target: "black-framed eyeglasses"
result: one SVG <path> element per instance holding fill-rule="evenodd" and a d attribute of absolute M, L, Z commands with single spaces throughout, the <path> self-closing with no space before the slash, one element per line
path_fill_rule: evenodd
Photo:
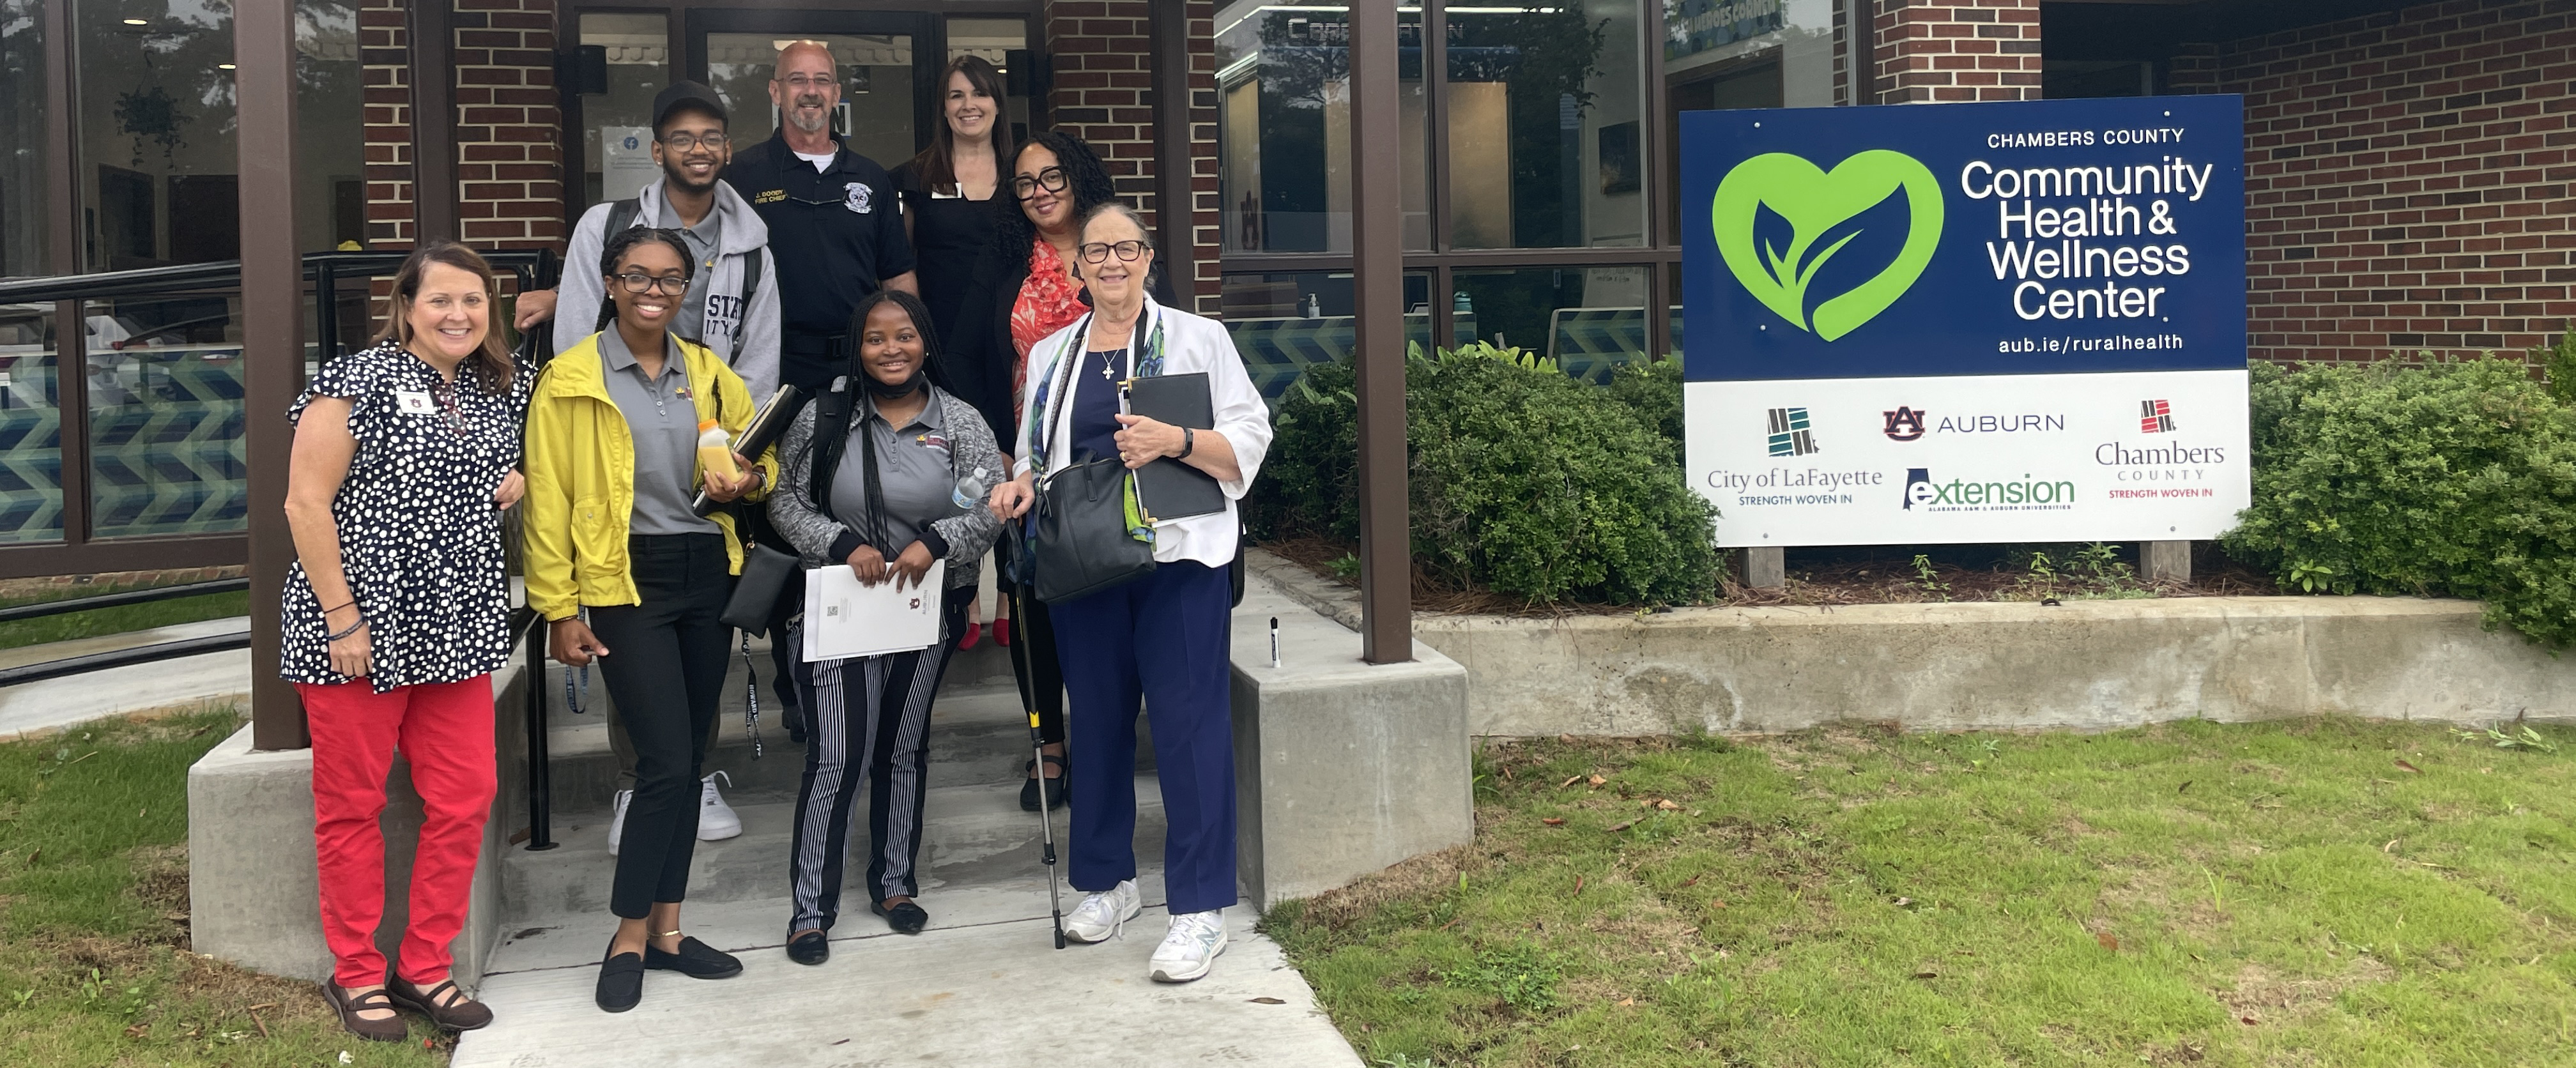
<path fill-rule="evenodd" d="M 1050 192 L 1062 192 L 1069 186 L 1069 177 L 1061 166 L 1051 166 L 1043 169 L 1033 176 L 1024 175 L 1015 177 L 1012 186 L 1016 199 L 1025 201 L 1032 198 L 1040 187 Z"/>
<path fill-rule="evenodd" d="M 710 151 L 719 151 L 729 143 L 725 133 L 714 133 L 703 135 L 676 132 L 660 136 L 659 141 L 667 149 L 678 152 L 690 152 L 702 146 Z"/>
<path fill-rule="evenodd" d="M 1084 262 L 1096 264 L 1105 262 L 1114 251 L 1119 260 L 1129 262 L 1137 261 L 1150 247 L 1142 240 L 1126 240 L 1113 243 L 1092 242 L 1080 245 L 1078 251 Z"/>
<path fill-rule="evenodd" d="M 677 296 L 685 294 L 689 285 L 689 279 L 682 276 L 654 276 L 636 270 L 614 276 L 626 291 L 633 294 L 640 294 L 657 291 L 664 295 Z"/>

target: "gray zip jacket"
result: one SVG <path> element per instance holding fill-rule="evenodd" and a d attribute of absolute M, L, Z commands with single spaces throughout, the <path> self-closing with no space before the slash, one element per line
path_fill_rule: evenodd
<path fill-rule="evenodd" d="M 708 346 L 742 377 L 756 405 L 765 404 L 778 387 L 781 316 L 776 266 L 767 249 L 767 226 L 760 217 L 725 181 L 715 185 L 715 211 L 721 220 L 719 256 L 706 289 L 699 342 Z M 594 205 L 579 220 L 567 249 L 555 316 L 554 341 L 558 355 L 594 333 L 605 294 L 599 264 L 606 242 L 605 227 L 615 199 Z M 666 206 L 664 178 L 641 189 L 633 227 L 680 227 L 679 217 Z M 741 293 L 747 260 L 756 256 L 762 261 L 759 285 L 744 308 Z"/>
<path fill-rule="evenodd" d="M 770 523 L 797 549 L 803 566 L 810 569 L 844 563 L 861 541 L 855 530 L 831 516 L 811 495 L 818 405 L 809 404 L 797 417 L 779 444 L 781 483 L 768 497 Z M 947 588 L 974 586 L 980 578 L 979 562 L 1001 532 L 1001 523 L 988 508 L 981 505 L 928 525 L 946 542 Z M 1008 469 L 989 429 L 971 404 L 932 386 L 932 402 L 942 404 L 953 469 L 971 472 L 979 467 L 1000 474 Z M 864 426 L 865 408 L 863 404 L 851 422 L 853 434 Z"/>

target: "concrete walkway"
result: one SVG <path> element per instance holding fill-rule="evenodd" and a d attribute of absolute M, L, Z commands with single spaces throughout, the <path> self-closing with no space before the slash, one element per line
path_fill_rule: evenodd
<path fill-rule="evenodd" d="M 929 1064 L 1050 1068 L 1211 1063 L 1309 1068 L 1359 1068 L 1363 1063 L 1317 1007 L 1303 977 L 1285 963 L 1278 945 L 1252 931 L 1251 909 L 1229 909 L 1231 944 L 1209 977 L 1185 986 L 1158 985 L 1146 978 L 1146 962 L 1164 928 L 1159 909 L 1140 917 L 1122 939 L 1053 951 L 1044 917 L 900 936 L 887 934 L 865 913 L 843 926 L 876 928 L 871 937 L 834 940 L 834 957 L 820 968 L 795 965 L 775 946 L 746 950 L 744 974 L 725 981 L 696 981 L 671 973 L 648 973 L 643 1004 L 627 1014 L 603 1014 L 593 1003 L 596 963 L 486 976 L 481 994 L 499 1013 L 494 1026 L 462 1037 L 452 1068 L 545 1068 L 583 1064 L 635 1068 L 717 1065 L 786 1068 Z"/>
<path fill-rule="evenodd" d="M 0 735 L 62 727 L 108 716 L 153 710 L 193 708 L 228 703 L 248 704 L 252 658 L 247 648 L 171 659 L 148 665 L 21 684 L 0 689 Z M 12 667 L 199 637 L 247 631 L 248 617 L 231 617 L 0 651 L 0 667 Z"/>

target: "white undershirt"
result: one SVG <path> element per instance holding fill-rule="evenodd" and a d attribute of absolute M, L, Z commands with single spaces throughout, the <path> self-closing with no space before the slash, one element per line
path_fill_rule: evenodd
<path fill-rule="evenodd" d="M 795 156 L 812 164 L 819 174 L 827 169 L 837 153 L 809 154 L 795 151 Z"/>

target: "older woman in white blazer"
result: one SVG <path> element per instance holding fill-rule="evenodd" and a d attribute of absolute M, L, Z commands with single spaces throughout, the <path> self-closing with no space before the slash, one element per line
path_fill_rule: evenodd
<path fill-rule="evenodd" d="M 1152 542 L 1157 568 L 1146 577 L 1080 598 L 1049 602 L 1067 689 L 1069 742 L 1090 770 L 1071 785 L 1071 884 L 1087 895 L 1065 924 L 1069 939 L 1105 942 L 1142 909 L 1135 881 L 1133 756 L 1140 699 L 1150 723 L 1166 817 L 1165 883 L 1171 926 L 1149 961 L 1148 975 L 1159 982 L 1187 982 L 1205 975 L 1227 943 L 1222 910 L 1236 901 L 1236 816 L 1229 680 L 1232 565 L 1239 533 L 1236 502 L 1249 490 L 1272 436 L 1267 409 L 1224 328 L 1218 322 L 1157 304 L 1147 294 L 1155 247 L 1133 212 L 1115 201 L 1096 210 L 1084 225 L 1076 259 L 1095 310 L 1033 348 L 1016 447 L 1015 478 L 995 490 L 991 506 L 1006 519 L 1025 512 L 1048 471 L 1115 454 L 1131 469 L 1169 456 L 1214 478 L 1227 498 L 1224 511 L 1154 524 Z M 1210 376 L 1214 428 L 1195 431 L 1120 413 L 1119 380 L 1199 372 Z"/>

